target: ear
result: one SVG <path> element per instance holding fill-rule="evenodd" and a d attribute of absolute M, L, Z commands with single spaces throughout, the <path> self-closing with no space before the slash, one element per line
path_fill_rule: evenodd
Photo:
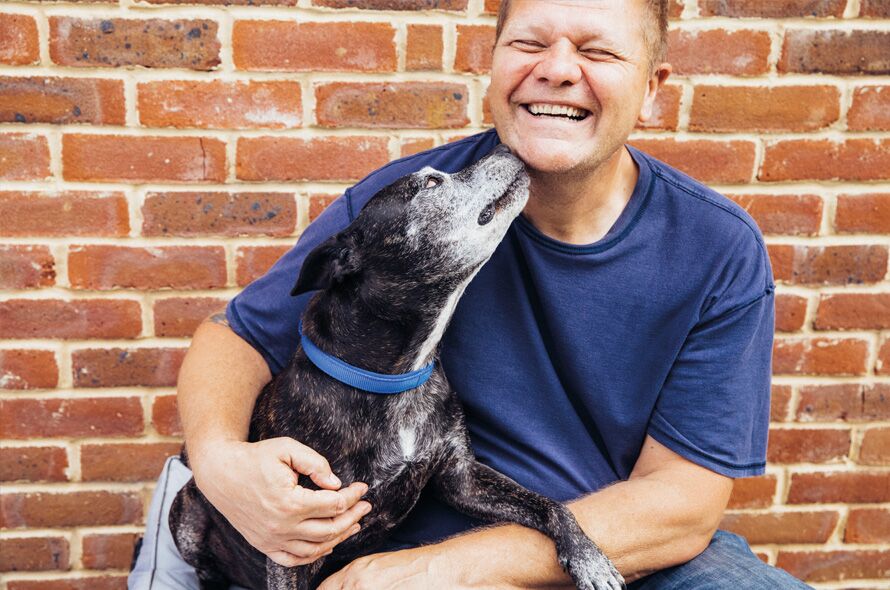
<path fill-rule="evenodd" d="M 654 115 L 656 99 L 658 92 L 665 84 L 672 72 L 672 66 L 668 63 L 660 63 L 648 78 L 646 94 L 637 119 L 638 123 L 647 123 Z"/>
<path fill-rule="evenodd" d="M 351 240 L 344 239 L 340 234 L 330 238 L 312 250 L 303 262 L 298 280 L 292 290 L 290 295 L 294 296 L 311 291 L 326 289 L 352 275 L 356 274 L 359 269 L 358 256 L 351 244 Z"/>

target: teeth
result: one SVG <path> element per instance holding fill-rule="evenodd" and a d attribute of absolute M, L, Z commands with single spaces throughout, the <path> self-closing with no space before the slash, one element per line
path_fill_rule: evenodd
<path fill-rule="evenodd" d="M 568 106 L 548 104 L 537 104 L 533 103 L 528 105 L 528 109 L 531 113 L 536 115 L 540 114 L 568 116 L 578 118 L 582 118 L 586 115 L 586 111 Z"/>

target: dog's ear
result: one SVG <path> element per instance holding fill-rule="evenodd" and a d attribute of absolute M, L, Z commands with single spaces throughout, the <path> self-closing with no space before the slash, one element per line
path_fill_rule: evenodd
<path fill-rule="evenodd" d="M 342 281 L 347 277 L 357 273 L 359 269 L 358 256 L 353 246 L 351 239 L 341 234 L 330 238 L 318 246 L 308 254 L 302 265 L 299 277 L 291 292 L 292 296 L 316 290 L 322 290 Z"/>

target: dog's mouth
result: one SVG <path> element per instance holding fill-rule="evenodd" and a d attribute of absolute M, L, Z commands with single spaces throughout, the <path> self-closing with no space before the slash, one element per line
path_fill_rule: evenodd
<path fill-rule="evenodd" d="M 543 103 L 527 103 L 521 105 L 527 112 L 536 117 L 542 118 L 547 117 L 554 118 L 567 119 L 573 121 L 581 121 L 587 118 L 591 113 L 587 110 L 565 105 L 555 105 Z"/>
<path fill-rule="evenodd" d="M 501 211 L 509 204 L 513 201 L 516 195 L 516 189 L 521 185 L 523 174 L 517 174 L 513 181 L 507 187 L 501 196 L 487 205 L 480 214 L 478 220 L 478 225 L 485 225 L 493 219 L 496 213 Z"/>

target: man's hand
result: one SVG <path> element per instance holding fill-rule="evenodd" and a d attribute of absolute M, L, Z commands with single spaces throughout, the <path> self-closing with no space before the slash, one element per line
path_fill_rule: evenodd
<path fill-rule="evenodd" d="M 332 472 L 326 459 L 310 448 L 290 438 L 275 438 L 253 443 L 227 441 L 206 447 L 190 457 L 197 486 L 207 498 L 251 544 L 278 564 L 289 567 L 308 564 L 331 552 L 333 547 L 359 530 L 358 520 L 371 509 L 369 502 L 358 501 L 367 490 L 367 484 L 356 482 L 345 488 Z M 310 490 L 298 485 L 298 474 L 308 475 L 322 490 Z"/>
<path fill-rule="evenodd" d="M 317 590 L 386 590 L 390 589 L 405 590 L 433 590 L 442 589 L 457 590 L 468 587 L 459 579 L 458 570 L 449 561 L 448 554 L 441 550 L 441 545 L 429 545 L 411 549 L 385 553 L 374 554 L 359 558 L 328 578 L 319 586 Z"/>

